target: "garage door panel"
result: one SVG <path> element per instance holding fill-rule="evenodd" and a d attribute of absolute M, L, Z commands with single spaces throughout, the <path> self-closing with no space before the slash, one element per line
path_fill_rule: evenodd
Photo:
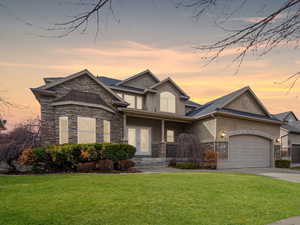
<path fill-rule="evenodd" d="M 270 150 L 271 150 L 270 146 L 271 142 L 268 140 L 261 137 L 249 135 L 239 135 L 237 136 L 233 136 L 229 138 L 229 159 L 227 160 L 221 161 L 217 164 L 219 168 L 233 168 L 254 167 L 270 167 Z"/>

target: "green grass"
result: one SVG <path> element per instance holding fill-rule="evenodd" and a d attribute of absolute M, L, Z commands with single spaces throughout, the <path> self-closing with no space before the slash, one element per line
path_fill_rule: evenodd
<path fill-rule="evenodd" d="M 292 216 L 300 215 L 300 184 L 292 183 L 269 178 L 251 175 L 222 173 L 165 173 L 161 174 L 130 174 L 114 175 L 80 174 L 33 176 L 0 176 L 0 225 L 7 225 L 104 225 L 108 224 L 117 225 L 160 225 L 194 224 L 217 225 L 266 224 L 273 221 Z"/>

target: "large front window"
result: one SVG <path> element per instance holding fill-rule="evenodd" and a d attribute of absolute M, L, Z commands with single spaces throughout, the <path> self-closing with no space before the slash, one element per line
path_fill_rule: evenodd
<path fill-rule="evenodd" d="M 78 118 L 78 144 L 89 143 L 95 143 L 96 141 L 96 120 L 95 118 L 79 117 Z"/>
<path fill-rule="evenodd" d="M 161 93 L 160 94 L 160 111 L 174 113 L 176 112 L 176 108 L 175 97 L 172 93 L 168 92 L 163 92 Z"/>

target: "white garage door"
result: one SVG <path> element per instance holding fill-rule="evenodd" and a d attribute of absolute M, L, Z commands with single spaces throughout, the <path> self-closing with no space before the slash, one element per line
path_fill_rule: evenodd
<path fill-rule="evenodd" d="M 236 136 L 229 137 L 229 149 L 228 160 L 223 160 L 218 163 L 218 168 L 235 168 L 258 167 L 270 167 L 271 147 L 271 142 L 264 138 L 256 136 L 248 135 L 240 135 Z"/>

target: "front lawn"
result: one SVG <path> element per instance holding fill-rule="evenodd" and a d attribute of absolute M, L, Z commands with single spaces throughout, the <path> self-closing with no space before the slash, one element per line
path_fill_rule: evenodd
<path fill-rule="evenodd" d="M 264 224 L 284 218 L 292 216 L 300 215 L 300 184 L 292 183 L 269 178 L 251 175 L 222 173 L 165 173 L 161 174 L 133 174 L 111 175 L 87 174 L 48 175 L 40 176 L 0 176 L 0 224 L 7 225 L 103 225 L 109 224 L 114 225 L 165 225 L 188 224 L 219 225 Z"/>

